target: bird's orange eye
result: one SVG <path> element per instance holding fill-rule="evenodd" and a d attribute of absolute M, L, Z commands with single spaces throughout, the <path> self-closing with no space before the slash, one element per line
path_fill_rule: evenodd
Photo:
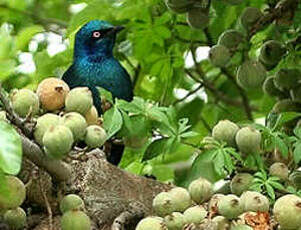
<path fill-rule="evenodd" d="M 98 31 L 94 31 L 92 35 L 94 39 L 95 38 L 100 38 L 101 37 L 101 33 Z"/>

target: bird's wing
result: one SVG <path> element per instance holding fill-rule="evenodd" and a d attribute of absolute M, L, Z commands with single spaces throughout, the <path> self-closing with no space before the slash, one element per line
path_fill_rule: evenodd
<path fill-rule="evenodd" d="M 78 71 L 75 71 L 75 69 L 74 65 L 71 65 L 67 71 L 63 74 L 62 80 L 66 82 L 68 84 L 71 89 L 79 86 L 83 86 L 83 82 L 84 83 L 81 78 L 78 74 Z"/>

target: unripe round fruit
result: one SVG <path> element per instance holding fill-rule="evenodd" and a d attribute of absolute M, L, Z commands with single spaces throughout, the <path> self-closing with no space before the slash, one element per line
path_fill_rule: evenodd
<path fill-rule="evenodd" d="M 169 230 L 181 230 L 185 223 L 184 221 L 184 217 L 182 213 L 178 212 L 173 212 L 173 213 L 169 215 L 164 218 L 164 222 Z"/>
<path fill-rule="evenodd" d="M 153 201 L 152 205 L 155 212 L 158 216 L 162 216 L 163 217 L 170 214 L 175 211 L 175 207 L 174 200 L 173 201 L 169 193 L 165 192 L 160 192 L 153 200 Z"/>
<path fill-rule="evenodd" d="M 254 179 L 252 175 L 248 173 L 239 173 L 235 175 L 231 181 L 230 185 L 231 189 L 231 192 L 235 194 L 236 195 L 240 196 L 244 191 L 248 190 L 251 185 L 252 185 L 253 179 Z"/>
<path fill-rule="evenodd" d="M 231 55 L 230 52 L 227 47 L 226 47 L 222 45 L 216 45 L 212 47 L 209 52 L 209 59 L 214 66 L 221 67 L 225 67 L 230 60 L 231 59 Z"/>
<path fill-rule="evenodd" d="M 18 207 L 24 202 L 26 195 L 26 190 L 24 185 L 22 181 L 16 177 L 12 176 L 6 176 L 5 179 L 5 185 L 4 189 L 0 189 L 0 209 L 14 209 Z"/>
<path fill-rule="evenodd" d="M 301 110 L 301 103 L 294 101 L 293 101 L 290 99 L 285 99 L 278 101 L 274 106 L 272 110 L 276 113 L 291 112 L 300 112 Z"/>
<path fill-rule="evenodd" d="M 68 127 L 62 125 L 58 125 L 56 126 L 51 126 L 45 133 L 43 139 L 43 144 L 45 148 L 46 153 L 50 155 L 51 157 L 59 159 L 61 158 L 71 150 L 74 141 L 72 132 L 71 131 Z"/>
<path fill-rule="evenodd" d="M 213 230 L 224 230 L 229 228 L 230 224 L 229 220 L 228 220 L 223 216 L 217 216 L 213 218 L 212 221 L 215 225 L 217 227 Z"/>
<path fill-rule="evenodd" d="M 20 230 L 25 228 L 26 222 L 26 214 L 24 210 L 22 208 L 18 207 L 18 208 L 6 211 L 3 217 L 4 222 L 10 227 L 10 229 L 16 230 Z"/>
<path fill-rule="evenodd" d="M 220 214 L 228 219 L 233 219 L 238 217 L 243 211 L 243 207 L 239 198 L 240 197 L 238 197 L 234 195 L 228 195 L 224 197 L 218 202 L 218 213 Z"/>
<path fill-rule="evenodd" d="M 275 83 L 274 80 L 275 82 L 275 77 L 273 76 L 271 76 L 265 79 L 267 80 L 264 81 L 263 88 L 264 93 L 265 93 L 271 96 L 277 96 L 275 97 L 283 96 L 284 93 L 276 87 Z"/>
<path fill-rule="evenodd" d="M 98 124 L 98 120 L 99 116 L 98 112 L 95 106 L 92 106 L 90 110 L 85 114 L 85 118 L 88 125 L 96 125 Z"/>
<path fill-rule="evenodd" d="M 221 198 L 225 196 L 224 194 L 214 194 L 211 198 L 209 202 L 209 211 L 211 212 L 215 212 L 217 211 L 217 207 L 218 203 L 219 202 Z"/>
<path fill-rule="evenodd" d="M 60 118 L 60 117 L 56 115 L 51 113 L 48 113 L 38 118 L 37 121 L 34 132 L 34 137 L 37 143 L 41 145 L 43 144 L 43 137 L 45 133 L 51 126 L 55 126 L 58 125 Z"/>
<path fill-rule="evenodd" d="M 205 219 L 207 215 L 207 211 L 201 206 L 193 206 L 195 207 L 191 207 L 186 210 L 183 215 L 184 215 L 185 223 L 189 224 L 191 223 L 195 224 L 199 224 Z"/>
<path fill-rule="evenodd" d="M 68 85 L 63 81 L 62 80 L 57 78 L 51 77 L 52 78 L 47 78 L 42 81 L 39 85 L 37 89 L 37 94 L 39 98 L 41 104 L 44 109 L 48 111 L 53 111 L 58 110 L 64 107 L 66 97 L 70 90 Z"/>
<path fill-rule="evenodd" d="M 76 211 L 80 210 L 84 208 L 84 203 L 82 199 L 77 195 L 73 194 L 68 194 L 70 195 L 67 195 L 61 200 L 60 205 L 60 211 L 63 213 L 70 211 Z"/>
<path fill-rule="evenodd" d="M 258 21 L 263 15 L 261 11 L 257 8 L 253 7 L 248 7 L 246 8 L 245 8 L 240 18 L 241 23 L 244 28 L 248 31 L 250 31 L 252 28 Z"/>
<path fill-rule="evenodd" d="M 242 224 L 238 225 L 232 226 L 230 230 L 253 230 L 253 228 L 249 226 L 244 224 Z"/>
<path fill-rule="evenodd" d="M 236 143 L 238 147 L 238 148 L 242 153 L 246 153 L 246 154 L 258 152 L 260 150 L 261 138 L 261 133 L 255 129 L 251 127 L 244 127 L 239 130 L 236 135 Z"/>
<path fill-rule="evenodd" d="M 196 202 L 196 203 L 201 204 L 206 201 L 210 199 L 213 194 L 213 185 L 207 180 L 203 178 L 199 178 L 199 179 L 192 181 L 188 188 L 188 190 L 192 199 Z"/>
<path fill-rule="evenodd" d="M 298 82 L 299 83 L 301 79 L 301 73 L 299 69 L 286 69 L 282 68 L 276 73 L 275 78 L 275 86 L 281 90 L 288 90 L 293 89 L 299 86 Z"/>
<path fill-rule="evenodd" d="M 291 230 L 296 229 L 301 226 L 301 198 L 295 195 L 294 195 L 288 194 L 290 195 L 285 195 L 281 197 L 275 202 L 273 210 L 273 213 L 276 220 L 280 225 L 280 227 L 284 229 Z"/>
<path fill-rule="evenodd" d="M 171 198 L 174 204 L 175 211 L 182 212 L 186 210 L 187 208 L 191 206 L 192 202 L 189 192 L 185 189 L 180 187 L 178 187 L 171 189 L 169 192 Z"/>
<path fill-rule="evenodd" d="M 247 191 L 243 193 L 241 197 L 241 202 L 244 208 L 245 213 L 246 212 L 249 211 L 258 212 L 256 211 L 264 212 L 268 212 L 269 210 L 269 201 L 267 197 L 263 195 L 258 192 L 248 191 Z"/>
<path fill-rule="evenodd" d="M 194 6 L 195 2 L 196 1 L 190 0 L 167 0 L 165 1 L 168 8 L 172 11 L 179 14 L 188 12 Z"/>
<path fill-rule="evenodd" d="M 248 60 L 243 63 L 238 69 L 237 74 L 237 80 L 239 85 L 245 89 L 256 89 L 260 87 L 262 87 L 262 85 L 266 77 L 266 71 L 263 65 L 259 62 L 251 60 Z"/>
<path fill-rule="evenodd" d="M 234 147 L 235 145 L 235 138 L 237 131 L 238 133 L 239 128 L 236 124 L 228 120 L 221 120 L 223 121 L 219 121 L 218 124 L 213 127 L 212 134 L 213 138 L 219 141 L 223 141 L 227 143 L 230 146 Z"/>
<path fill-rule="evenodd" d="M 288 179 L 289 171 L 288 167 L 284 163 L 276 162 L 277 163 L 272 164 L 269 169 L 269 171 L 270 175 L 278 177 L 283 180 L 284 180 L 284 181 Z"/>
<path fill-rule="evenodd" d="M 95 125 L 90 125 L 92 126 L 88 126 L 86 130 L 85 143 L 91 148 L 96 148 L 100 147 L 105 143 L 107 136 L 105 131 L 102 127 Z"/>
<path fill-rule="evenodd" d="M 71 90 L 68 94 L 65 101 L 66 111 L 69 112 L 77 112 L 83 115 L 84 115 L 90 110 L 93 105 L 93 100 L 91 91 L 86 87 L 79 87 Z"/>
<path fill-rule="evenodd" d="M 239 31 L 233 30 L 227 30 L 221 34 L 218 40 L 218 44 L 226 47 L 230 50 L 235 50 L 238 48 L 239 44 L 243 42 L 244 37 L 243 36 Z"/>
<path fill-rule="evenodd" d="M 88 126 L 86 121 L 84 117 L 80 114 L 76 112 L 71 112 L 64 115 L 61 121 L 62 121 L 61 124 L 69 128 L 71 131 L 73 135 L 74 141 L 83 140 L 85 136 L 87 126 Z"/>
<path fill-rule="evenodd" d="M 14 92 L 11 97 L 12 107 L 15 112 L 21 117 L 24 118 L 30 113 L 33 115 L 34 115 L 38 114 L 39 110 L 39 100 L 36 94 L 30 90 L 26 89 L 22 89 Z"/>
<path fill-rule="evenodd" d="M 91 230 L 91 224 L 90 219 L 84 212 L 80 211 L 69 211 L 65 213 L 64 213 L 61 219 L 61 226 L 62 230 Z"/>
<path fill-rule="evenodd" d="M 289 177 L 290 182 L 298 189 L 301 189 L 301 171 L 296 171 L 292 173 L 291 173 Z"/>
<path fill-rule="evenodd" d="M 204 9 L 200 8 L 192 8 L 187 14 L 187 21 L 189 25 L 193 28 L 198 29 L 203 29 L 207 27 L 209 23 L 209 17 L 208 12 L 204 11 Z"/>
<path fill-rule="evenodd" d="M 275 65 L 279 62 L 284 54 L 285 54 L 286 50 L 283 46 L 279 41 L 271 40 L 269 40 L 262 45 L 260 52 L 259 59 L 261 60 L 268 65 L 274 66 Z"/>
<path fill-rule="evenodd" d="M 158 217 L 147 217 L 143 219 L 137 225 L 135 230 L 167 230 L 167 228 L 162 218 Z"/>

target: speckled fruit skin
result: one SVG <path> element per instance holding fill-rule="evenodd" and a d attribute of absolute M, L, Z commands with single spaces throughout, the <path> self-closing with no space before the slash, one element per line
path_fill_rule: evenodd
<path fill-rule="evenodd" d="M 295 195 L 294 195 L 288 194 L 290 195 L 285 195 L 281 197 L 275 202 L 273 210 L 273 213 L 276 220 L 280 225 L 281 228 L 288 230 L 292 230 L 296 229 L 301 226 L 301 198 Z"/>
<path fill-rule="evenodd" d="M 64 115 L 61 120 L 61 124 L 69 128 L 72 132 L 74 140 L 75 141 L 83 140 L 85 136 L 87 127 L 88 127 L 87 123 L 84 117 L 80 114 L 76 112 L 71 112 Z"/>
<path fill-rule="evenodd" d="M 240 86 L 247 90 L 249 90 L 261 88 L 264 81 L 266 77 L 266 71 L 264 67 L 260 62 L 252 60 L 247 60 L 238 68 L 237 75 L 237 81 Z"/>
<path fill-rule="evenodd" d="M 222 45 L 216 45 L 212 47 L 209 52 L 209 59 L 214 66 L 220 67 L 224 67 L 227 65 L 231 58 L 231 56 L 230 52 L 227 47 L 226 47 Z"/>
<path fill-rule="evenodd" d="M 53 158 L 61 159 L 65 155 L 70 151 L 74 141 L 72 132 L 71 131 L 68 127 L 62 125 L 59 125 L 55 126 L 51 126 L 45 133 L 43 139 L 43 144 L 45 148 L 46 153 Z"/>
<path fill-rule="evenodd" d="M 6 188 L 2 190 L 1 188 L 0 193 L 0 210 L 3 209 L 14 209 L 18 207 L 24 202 L 26 195 L 26 190 L 24 185 L 22 181 L 16 177 L 12 176 L 6 176 L 5 178 L 7 187 Z"/>
<path fill-rule="evenodd" d="M 5 223 L 8 224 L 9 227 L 14 230 L 19 230 L 24 229 L 24 228 L 26 224 L 26 214 L 24 210 L 22 208 L 18 207 L 18 208 L 6 211 L 3 217 Z"/>
<path fill-rule="evenodd" d="M 268 198 L 258 192 L 249 191 L 245 191 L 241 196 L 241 202 L 243 206 L 245 212 L 251 211 L 256 212 L 258 211 L 263 212 L 268 212 L 270 204 Z"/>
<path fill-rule="evenodd" d="M 34 137 L 37 143 L 41 145 L 43 144 L 43 137 L 45 133 L 51 126 L 55 126 L 59 124 L 60 118 L 60 117 L 56 115 L 51 113 L 47 113 L 37 119 L 37 121 L 34 132 Z"/>
<path fill-rule="evenodd" d="M 251 174 L 245 173 L 239 173 L 235 175 L 231 181 L 230 186 L 232 194 L 233 193 L 238 196 L 240 195 L 250 187 L 254 178 L 253 177 Z"/>
<path fill-rule="evenodd" d="M 169 192 L 171 199 L 173 200 L 175 211 L 179 212 L 183 212 L 184 211 L 189 207 L 191 206 L 192 202 L 189 192 L 185 189 L 180 187 L 178 187 L 171 189 Z"/>
<path fill-rule="evenodd" d="M 229 228 L 230 224 L 229 219 L 228 221 L 225 217 L 221 216 L 217 216 L 213 218 L 212 221 L 215 225 L 217 227 L 213 230 L 224 230 Z"/>
<path fill-rule="evenodd" d="M 61 219 L 61 226 L 62 230 L 91 230 L 91 224 L 90 219 L 84 212 L 80 211 L 69 211 L 65 213 L 64 214 Z"/>
<path fill-rule="evenodd" d="M 83 115 L 84 115 L 90 110 L 93 105 L 93 100 L 91 91 L 86 87 L 79 87 L 71 90 L 68 94 L 65 101 L 65 107 L 67 112 L 77 112 Z"/>
<path fill-rule="evenodd" d="M 238 147 L 239 150 L 243 153 L 248 154 L 258 152 L 260 151 L 261 137 L 261 133 L 255 129 L 251 127 L 244 127 L 239 130 L 236 135 L 236 143 Z"/>
<path fill-rule="evenodd" d="M 204 202 L 209 200 L 213 194 L 213 185 L 207 180 L 203 178 L 199 178 L 199 179 L 192 181 L 188 188 L 188 190 L 192 199 L 196 202 L 196 203 L 201 204 Z"/>
<path fill-rule="evenodd" d="M 175 211 L 175 207 L 174 200 L 173 201 L 169 193 L 165 192 L 160 192 L 153 200 L 153 201 L 152 205 L 154 210 L 157 215 L 163 217 L 170 214 Z"/>
<path fill-rule="evenodd" d="M 186 210 L 183 215 L 184 215 L 185 223 L 187 224 L 191 224 L 191 223 L 195 224 L 199 224 L 205 219 L 207 215 L 207 211 L 201 206 L 193 206 L 195 207 L 191 207 Z"/>
<path fill-rule="evenodd" d="M 88 126 L 86 130 L 85 143 L 91 148 L 96 148 L 100 147 L 105 143 L 107 136 L 107 135 L 105 131 L 102 127 L 94 125 L 90 126 Z"/>
<path fill-rule="evenodd" d="M 169 215 L 164 218 L 164 222 L 169 230 L 181 230 L 185 223 L 184 221 L 184 217 L 182 213 L 178 212 L 173 212 L 173 213 Z"/>
<path fill-rule="evenodd" d="M 48 111 L 53 111 L 58 110 L 64 107 L 66 97 L 70 90 L 68 85 L 63 81 L 60 79 L 53 77 L 49 78 L 47 78 L 42 81 L 39 85 L 37 89 L 37 94 L 39 98 L 41 104 L 44 109 Z"/>
<path fill-rule="evenodd" d="M 241 225 L 232 226 L 230 230 L 253 230 L 253 228 L 249 226 L 244 224 L 239 224 Z"/>
<path fill-rule="evenodd" d="M 159 217 L 147 217 L 143 219 L 137 225 L 135 230 L 167 230 L 167 228 L 165 224 L 164 223 L 163 219 Z"/>
<path fill-rule="evenodd" d="M 85 118 L 88 125 L 98 125 L 98 121 L 99 115 L 97 110 L 95 106 L 92 106 L 90 110 L 85 114 Z"/>
<path fill-rule="evenodd" d="M 235 30 L 227 30 L 221 34 L 218 40 L 218 44 L 227 47 L 230 51 L 235 50 L 238 48 L 239 44 L 243 42 L 244 36 L 239 31 Z"/>
<path fill-rule="evenodd" d="M 38 114 L 39 110 L 39 105 L 40 105 L 38 97 L 33 91 L 26 89 L 22 89 L 14 92 L 13 93 L 11 96 L 12 108 L 20 117 L 25 118 L 30 112 L 32 116 Z"/>
<path fill-rule="evenodd" d="M 187 14 L 187 21 L 189 25 L 193 28 L 198 29 L 203 29 L 207 27 L 209 23 L 209 17 L 208 13 L 203 10 L 205 9 L 199 8 L 192 8 Z"/>
<path fill-rule="evenodd" d="M 234 195 L 231 194 L 221 198 L 220 202 L 218 202 L 218 213 L 228 219 L 233 219 L 238 217 L 243 211 L 243 207 L 241 203 L 240 198 Z"/>
<path fill-rule="evenodd" d="M 209 207 L 209 211 L 214 212 L 218 211 L 217 210 L 217 205 L 221 198 L 225 196 L 224 194 L 214 194 L 211 198 L 208 205 Z"/>
<path fill-rule="evenodd" d="M 217 140 L 226 142 L 228 145 L 234 147 L 235 145 L 235 138 L 237 131 L 238 133 L 239 128 L 236 124 L 228 120 L 221 120 L 223 121 L 219 121 L 218 124 L 213 127 L 212 133 L 212 137 Z"/>
<path fill-rule="evenodd" d="M 288 169 L 287 165 L 284 165 L 286 164 L 279 162 L 275 162 L 277 163 L 272 164 L 269 169 L 269 174 L 273 176 L 279 177 L 282 181 L 288 180 L 289 173 L 289 169 Z"/>
<path fill-rule="evenodd" d="M 68 194 L 70 195 L 67 195 L 61 200 L 60 205 L 60 210 L 63 214 L 64 213 L 68 211 L 75 211 L 80 210 L 84 208 L 84 203 L 82 199 L 77 195 L 73 194 Z"/>
<path fill-rule="evenodd" d="M 252 7 L 246 7 L 241 15 L 240 20 L 243 27 L 248 31 L 252 28 L 263 15 L 263 14 L 258 8 Z"/>

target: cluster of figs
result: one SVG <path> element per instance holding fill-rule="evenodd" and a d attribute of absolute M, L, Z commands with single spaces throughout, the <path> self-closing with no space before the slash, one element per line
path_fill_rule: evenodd
<path fill-rule="evenodd" d="M 153 200 L 153 208 L 156 216 L 150 216 L 143 219 L 137 225 L 136 230 L 215 230 L 253 230 L 256 226 L 251 224 L 248 220 L 260 216 L 260 214 L 268 216 L 271 209 L 274 217 L 281 229 L 292 230 L 301 230 L 301 198 L 295 195 L 289 194 L 283 196 L 277 200 L 272 207 L 268 198 L 260 193 L 254 191 L 242 190 L 233 194 L 223 195 L 225 194 L 214 193 L 214 185 L 204 178 L 200 178 L 192 181 L 188 188 L 175 187 L 169 191 L 159 193 Z M 239 180 L 233 179 L 232 183 L 232 188 L 237 187 L 241 187 Z M 260 229 L 269 229 L 268 224 L 266 228 L 257 228 Z"/>
<path fill-rule="evenodd" d="M 14 111 L 20 118 L 32 118 L 36 123 L 34 130 L 34 139 L 36 143 L 42 147 L 49 158 L 61 159 L 68 154 L 75 144 L 82 142 L 90 148 L 95 148 L 100 147 L 105 143 L 107 135 L 105 131 L 101 126 L 101 122 L 96 109 L 93 105 L 93 100 L 91 91 L 86 87 L 78 87 L 71 90 L 65 82 L 57 78 L 51 77 L 45 79 L 39 84 L 36 92 L 29 89 L 12 90 L 10 94 L 11 104 Z M 5 120 L 7 115 L 2 110 L 0 117 Z"/>

